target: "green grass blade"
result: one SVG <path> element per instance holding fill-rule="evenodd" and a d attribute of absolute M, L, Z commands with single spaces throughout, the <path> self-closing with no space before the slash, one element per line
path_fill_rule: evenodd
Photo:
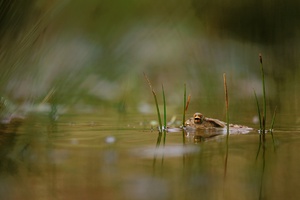
<path fill-rule="evenodd" d="M 254 94 L 257 106 L 257 110 L 259 119 L 260 131 L 262 131 L 262 122 L 260 108 L 257 96 L 255 91 L 254 89 Z"/>
<path fill-rule="evenodd" d="M 144 76 L 150 88 L 154 98 L 156 107 L 157 113 L 159 124 L 159 131 L 156 144 L 156 148 L 155 154 L 154 152 L 153 165 L 153 170 L 156 164 L 157 154 L 157 152 L 156 152 L 157 151 L 159 147 L 161 142 L 162 132 L 162 122 L 160 114 L 160 112 L 159 108 L 156 94 L 152 86 L 150 81 L 144 72 Z"/>
<path fill-rule="evenodd" d="M 262 124 L 262 128 L 263 134 L 265 134 L 266 126 L 265 127 L 266 123 L 266 98 L 265 85 L 264 72 L 262 59 L 262 55 L 260 53 L 259 55 L 261 66 L 261 71 L 262 79 L 263 95 L 263 111 Z"/>
<path fill-rule="evenodd" d="M 166 137 L 167 122 L 166 111 L 166 105 L 165 94 L 163 84 L 162 87 L 163 101 L 164 115 L 164 124 L 163 131 L 164 135 L 163 140 L 163 144 L 165 147 Z"/>
<path fill-rule="evenodd" d="M 153 92 L 152 90 L 155 101 L 156 108 L 158 117 L 159 125 L 159 132 L 162 133 L 162 122 L 159 108 L 157 99 L 156 95 L 154 91 Z"/>
<path fill-rule="evenodd" d="M 183 114 L 182 123 L 182 127 L 184 128 L 185 124 L 186 107 L 186 84 L 184 84 L 184 88 L 183 103 Z M 184 129 L 183 130 L 182 128 L 182 132 L 183 144 L 185 144 L 185 133 Z"/>
<path fill-rule="evenodd" d="M 186 107 L 186 84 L 184 84 L 184 94 L 183 99 L 184 97 L 183 101 L 184 99 L 183 104 L 183 117 L 182 126 L 184 126 L 185 122 Z"/>
<path fill-rule="evenodd" d="M 156 94 L 152 86 L 150 81 L 144 72 L 144 76 L 152 92 L 155 102 L 157 112 L 159 124 L 159 134 L 163 133 L 162 132 L 162 122 L 160 114 L 160 112 L 159 108 Z"/>
<path fill-rule="evenodd" d="M 277 107 L 275 107 L 274 112 L 272 118 L 271 126 L 270 131 L 271 135 L 274 148 L 275 151 L 275 141 L 273 133 L 273 129 L 275 121 Z"/>
<path fill-rule="evenodd" d="M 271 130 L 270 128 L 272 134 L 273 127 L 275 122 L 276 112 L 277 108 L 276 106 L 272 117 L 271 126 Z"/>

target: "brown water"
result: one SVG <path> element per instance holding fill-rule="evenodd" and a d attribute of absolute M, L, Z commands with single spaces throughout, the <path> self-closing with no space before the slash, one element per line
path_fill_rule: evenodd
<path fill-rule="evenodd" d="M 229 141 L 227 167 L 225 163 L 226 152 L 226 141 L 224 136 L 196 144 L 191 138 L 186 138 L 186 144 L 182 145 L 182 132 L 168 133 L 165 147 L 155 150 L 157 131 L 151 131 L 150 121 L 157 116 L 126 115 L 126 117 L 102 116 L 95 114 L 69 114 L 63 115 L 55 122 L 51 121 L 46 114 L 37 114 L 28 117 L 18 131 L 1 134 L 1 140 L 0 154 L 1 158 L 0 173 L 0 199 L 108 199 L 299 199 L 300 161 L 299 153 L 300 147 L 299 127 L 293 127 L 275 130 L 275 149 L 270 135 L 267 135 L 265 145 L 260 146 L 258 134 L 256 130 L 245 135 L 230 135 Z"/>

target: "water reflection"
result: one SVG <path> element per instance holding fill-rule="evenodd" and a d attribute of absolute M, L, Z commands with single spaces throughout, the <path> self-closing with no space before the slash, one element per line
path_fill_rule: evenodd
<path fill-rule="evenodd" d="M 129 184 L 127 184 L 124 188 L 125 199 L 132 199 L 136 200 L 140 199 L 142 200 L 163 199 L 171 199 L 172 195 L 170 184 L 165 180 L 161 178 L 156 177 L 140 176 L 133 176 L 126 180 Z"/>
<path fill-rule="evenodd" d="M 171 146 L 157 148 L 149 147 L 145 147 L 138 149 L 134 149 L 132 153 L 136 156 L 143 158 L 153 158 L 153 155 L 155 155 L 161 158 L 162 157 L 170 158 L 173 157 L 180 157 L 186 154 L 195 153 L 199 151 L 199 148 L 195 146 L 185 146 L 181 144 L 175 144 Z"/>
<path fill-rule="evenodd" d="M 11 152 L 15 146 L 16 132 L 19 126 L 20 126 L 20 122 L 13 122 L 10 124 L 0 124 L 0 158 L 1 162 L 0 163 L 0 174 L 5 173 L 11 174 L 15 174 L 17 171 L 18 166 L 16 162 L 13 158 L 10 157 Z"/>

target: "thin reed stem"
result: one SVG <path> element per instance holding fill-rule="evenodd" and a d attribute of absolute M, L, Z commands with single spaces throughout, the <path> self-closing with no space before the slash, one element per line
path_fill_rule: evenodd
<path fill-rule="evenodd" d="M 159 108 L 157 99 L 156 94 L 153 90 L 153 93 L 155 101 L 157 112 L 159 123 L 159 133 L 163 132 L 162 131 L 162 122 Z"/>
<path fill-rule="evenodd" d="M 157 156 L 157 152 L 156 152 L 158 149 L 160 145 L 161 141 L 163 127 L 162 126 L 162 122 L 160 114 L 160 112 L 159 108 L 156 94 L 153 88 L 149 79 L 146 75 L 144 72 L 144 76 L 152 92 L 155 102 L 157 113 L 159 124 L 159 131 L 156 144 L 156 150 L 154 154 L 153 163 L 153 169 L 155 169 L 154 166 L 155 168 Z M 164 95 L 164 90 L 163 93 L 163 98 L 165 98 Z M 164 137 L 164 141 L 165 143 L 165 139 Z M 165 107 L 165 102 L 164 105 Z"/>
<path fill-rule="evenodd" d="M 271 132 L 272 133 L 275 121 L 276 113 L 277 107 L 275 107 L 274 112 L 272 117 L 271 126 L 270 130 Z"/>
<path fill-rule="evenodd" d="M 183 106 L 183 115 L 182 126 L 184 126 L 185 122 L 186 108 L 186 84 L 184 84 L 184 94 L 183 99 L 184 97 Z"/>
<path fill-rule="evenodd" d="M 163 133 L 162 132 L 162 122 L 159 108 L 156 94 L 152 86 L 150 81 L 144 72 L 144 76 L 152 92 L 155 102 L 157 112 L 159 124 L 159 134 Z"/>
<path fill-rule="evenodd" d="M 275 141 L 273 133 L 273 129 L 275 121 L 277 107 L 275 107 L 274 112 L 272 118 L 271 126 L 270 131 L 271 135 L 274 148 L 275 151 Z"/>
<path fill-rule="evenodd" d="M 167 122 L 166 111 L 166 105 L 165 94 L 163 84 L 162 86 L 163 101 L 164 115 L 164 127 L 162 128 L 163 130 L 164 135 L 163 140 L 163 144 L 165 147 L 166 137 Z"/>
<path fill-rule="evenodd" d="M 187 99 L 185 110 L 185 113 L 188 109 L 191 98 L 191 95 L 189 95 Z"/>
<path fill-rule="evenodd" d="M 186 84 L 184 84 L 184 88 L 183 103 L 183 112 L 182 125 L 183 129 L 182 130 L 182 136 L 183 144 L 185 144 L 185 133 L 184 129 L 185 125 L 185 120 L 186 110 L 187 110 L 190 99 L 190 95 L 189 98 L 188 103 L 187 105 L 186 98 Z"/>
<path fill-rule="evenodd" d="M 259 119 L 260 131 L 262 131 L 262 122 L 260 108 L 257 96 L 255 91 L 254 89 L 254 94 L 257 106 L 258 115 Z"/>
<path fill-rule="evenodd" d="M 229 106 L 228 95 L 227 84 L 226 79 L 226 75 L 224 72 L 223 77 L 224 83 L 225 99 L 226 111 L 226 115 L 227 131 L 227 139 L 228 141 L 229 129 L 229 110 L 228 112 Z"/>
<path fill-rule="evenodd" d="M 266 126 L 266 98 L 265 85 L 264 72 L 263 65 L 262 56 L 263 55 L 259 54 L 259 57 L 261 65 L 261 71 L 262 79 L 263 95 L 263 110 L 262 125 L 262 130 L 263 134 L 265 134 Z"/>
<path fill-rule="evenodd" d="M 225 99 L 226 115 L 226 125 L 227 129 L 226 140 L 226 152 L 225 159 L 224 174 L 224 178 L 226 177 L 227 171 L 228 155 L 229 139 L 229 113 L 228 111 L 229 107 L 228 94 L 226 78 L 226 74 L 224 72 L 223 77 L 224 83 Z"/>

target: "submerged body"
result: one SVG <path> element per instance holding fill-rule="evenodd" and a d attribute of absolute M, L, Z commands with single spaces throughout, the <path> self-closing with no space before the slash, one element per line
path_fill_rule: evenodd
<path fill-rule="evenodd" d="M 193 132 L 201 132 L 201 133 L 205 132 L 207 136 L 211 136 L 218 135 L 226 133 L 226 131 L 227 123 L 224 122 L 217 119 L 209 118 L 205 117 L 203 114 L 199 113 L 195 113 L 192 117 L 185 122 L 185 126 L 186 130 L 188 133 Z M 253 129 L 246 126 L 233 124 L 229 124 L 229 129 L 230 133 L 247 133 Z"/>

